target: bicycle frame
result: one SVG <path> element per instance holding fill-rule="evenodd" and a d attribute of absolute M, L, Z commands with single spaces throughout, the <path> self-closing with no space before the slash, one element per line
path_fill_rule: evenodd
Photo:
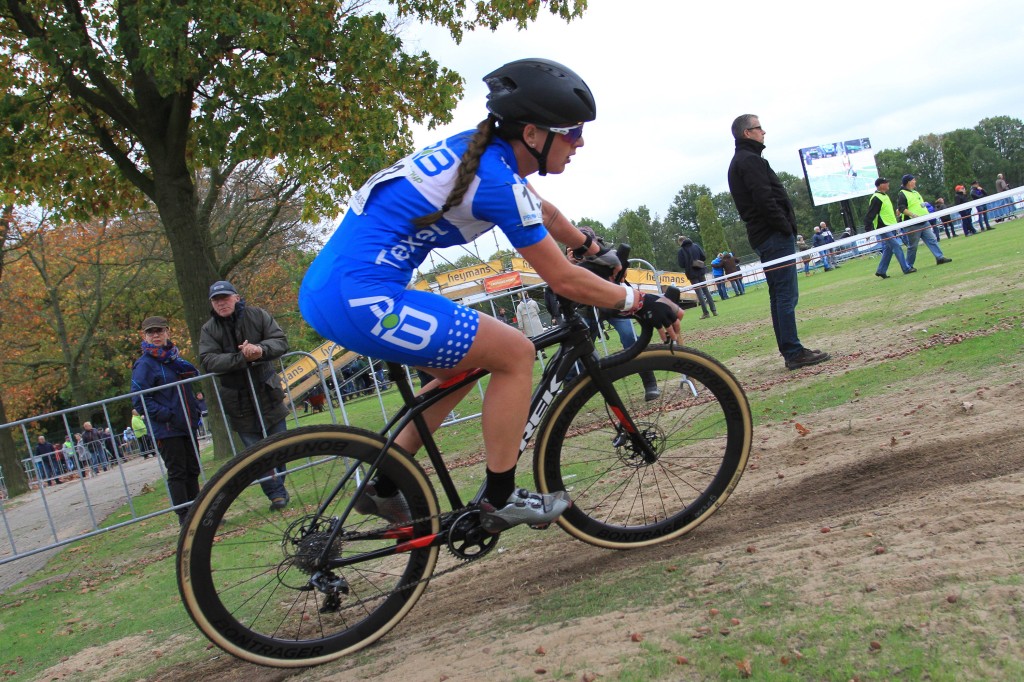
<path fill-rule="evenodd" d="M 489 371 L 478 368 L 468 370 L 419 395 L 415 394 L 402 365 L 388 362 L 389 373 L 395 380 L 404 404 L 382 429 L 381 434 L 390 434 L 376 461 L 367 470 L 341 520 L 332 530 L 320 560 L 326 568 L 337 568 L 384 554 L 397 553 L 444 542 L 446 536 L 443 532 L 364 555 L 328 561 L 327 555 L 352 508 L 400 432 L 411 424 L 417 429 L 425 449 L 452 510 L 462 509 L 464 505 L 441 453 L 423 418 L 424 411 L 451 393 L 488 375 Z M 657 457 L 646 440 L 641 435 L 614 388 L 602 375 L 589 327 L 573 306 L 565 323 L 531 338 L 536 351 L 559 346 L 551 361 L 545 368 L 531 398 L 529 417 L 520 443 L 518 457 L 521 458 L 553 399 L 563 384 L 569 372 L 577 362 L 581 363 L 586 374 L 593 378 L 623 432 L 627 434 L 647 461 L 654 462 Z M 615 365 L 631 360 L 647 347 L 653 332 L 652 328 L 643 325 L 637 343 L 613 356 Z M 322 514 L 333 498 L 354 474 L 357 467 L 353 467 L 340 481 L 332 494 L 325 499 L 317 515 Z M 399 539 L 412 537 L 401 529 L 387 529 L 380 536 Z M 486 484 L 482 484 L 470 503 L 478 503 L 483 495 Z"/>

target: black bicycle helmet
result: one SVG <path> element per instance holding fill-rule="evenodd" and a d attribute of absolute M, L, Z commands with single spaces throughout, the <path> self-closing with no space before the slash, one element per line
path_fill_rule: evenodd
<path fill-rule="evenodd" d="M 594 120 L 596 116 L 596 105 L 592 92 L 583 80 L 572 70 L 554 61 L 537 58 L 529 58 L 511 62 L 500 67 L 483 78 L 490 91 L 487 98 L 487 109 L 501 121 L 536 125 L 542 127 L 569 127 Z"/>

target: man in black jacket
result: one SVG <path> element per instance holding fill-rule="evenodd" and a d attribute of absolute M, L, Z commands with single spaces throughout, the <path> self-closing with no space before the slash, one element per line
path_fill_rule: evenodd
<path fill-rule="evenodd" d="M 230 282 L 219 281 L 210 286 L 211 318 L 202 326 L 199 346 L 201 364 L 204 371 L 219 374 L 221 400 L 232 427 L 247 448 L 268 436 L 285 431 L 288 411 L 283 401 L 285 396 L 272 362 L 289 351 L 289 345 L 284 333 L 269 312 L 255 306 L 247 305 Z M 271 471 L 261 483 L 264 492 L 271 501 L 271 509 L 284 509 L 290 498 L 284 485 L 284 473 Z"/>
<path fill-rule="evenodd" d="M 764 265 L 776 259 L 791 257 L 796 253 L 796 220 L 792 204 L 782 183 L 761 154 L 764 148 L 765 133 L 756 115 L 744 114 L 734 120 L 732 127 L 736 150 L 728 171 L 728 180 L 732 196 L 740 216 L 746 224 L 749 241 Z M 830 354 L 805 348 L 798 338 L 795 311 L 798 300 L 798 278 L 794 260 L 781 264 L 769 265 L 764 271 L 769 290 L 771 315 L 778 347 L 787 368 L 792 370 L 830 360 Z"/>
<path fill-rule="evenodd" d="M 703 313 L 700 319 L 705 319 L 709 318 L 708 309 L 717 317 L 716 307 L 706 285 L 702 285 L 706 280 L 705 254 L 700 246 L 684 235 L 680 235 L 676 238 L 680 248 L 677 253 L 677 262 L 680 268 L 692 285 L 696 287 L 694 291 Z"/>

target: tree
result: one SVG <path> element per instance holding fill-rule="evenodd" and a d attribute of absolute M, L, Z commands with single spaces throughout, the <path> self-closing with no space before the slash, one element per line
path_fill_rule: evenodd
<path fill-rule="evenodd" d="M 754 254 L 753 249 L 750 247 L 745 225 L 741 219 L 730 192 L 722 192 L 711 197 L 711 199 L 731 252 L 738 257 L 743 258 Z"/>
<path fill-rule="evenodd" d="M 631 258 L 641 259 L 655 264 L 655 255 L 650 237 L 650 228 L 651 220 L 649 211 L 644 205 L 635 210 L 626 210 L 622 211 L 612 227 L 616 242 L 628 243 L 631 247 Z"/>
<path fill-rule="evenodd" d="M 1018 187 L 1024 184 L 1024 122 L 1019 119 L 1006 116 L 998 116 L 984 119 L 977 125 L 975 129 L 984 141 L 985 145 L 998 153 L 1001 167 L 995 173 L 1004 173 L 1004 179 L 1013 187 Z"/>
<path fill-rule="evenodd" d="M 818 212 L 812 203 L 806 181 L 785 171 L 780 171 L 778 175 L 780 181 L 783 185 L 793 205 L 799 232 L 804 233 L 813 231 L 813 226 L 819 224 L 827 215 L 827 210 L 822 207 L 817 207 L 822 209 L 824 216 L 820 217 Z"/>
<path fill-rule="evenodd" d="M 158 264 L 148 258 L 160 249 L 158 233 L 149 233 L 130 222 L 108 220 L 55 226 L 44 218 L 35 223 L 25 218 L 14 222 L 10 232 L 18 242 L 3 286 L 0 307 L 19 320 L 18 329 L 0 334 L 0 342 L 6 350 L 0 381 L 8 397 L 21 413 L 44 412 L 71 405 L 88 403 L 124 391 L 128 385 L 125 369 L 137 352 L 135 331 L 142 316 L 139 310 L 157 310 L 146 303 L 159 300 L 163 314 L 174 317 L 175 305 L 161 300 L 159 289 L 152 291 Z"/>
<path fill-rule="evenodd" d="M 876 155 L 876 164 L 880 177 L 884 177 L 890 180 L 891 184 L 891 189 L 896 190 L 900 185 L 902 176 L 913 172 L 909 161 L 904 151 L 899 149 L 893 150 L 881 150 Z M 942 158 L 946 159 L 945 151 Z"/>
<path fill-rule="evenodd" d="M 722 226 L 710 196 L 705 195 L 698 198 L 697 203 L 699 225 L 702 240 L 701 244 L 708 258 L 709 263 L 717 254 L 730 251 Z"/>
<path fill-rule="evenodd" d="M 78 0 L 49 4 L 25 0 L 6 0 L 0 20 L 0 81 L 5 89 L 0 111 L 11 123 L 0 149 L 17 151 L 0 165 L 1 202 L 57 207 L 73 216 L 104 214 L 150 200 L 156 207 L 173 253 L 175 272 L 193 342 L 208 312 L 207 285 L 229 271 L 218 259 L 211 233 L 210 210 L 229 177 L 244 164 L 273 160 L 278 177 L 302 191 L 304 217 L 309 219 L 339 204 L 368 175 L 407 151 L 411 142 L 410 122 L 448 122 L 463 80 L 424 53 L 406 54 L 392 21 L 363 0 L 287 0 L 268 4 L 220 0 L 168 3 L 115 2 L 84 5 Z M 430 0 L 395 0 L 397 19 L 428 21 L 447 28 L 456 39 L 477 26 L 492 28 L 511 20 L 522 28 L 537 17 L 541 3 L 479 2 L 468 19 L 462 2 Z M 553 0 L 542 5 L 566 20 L 581 15 L 586 0 Z M 204 196 L 196 177 L 209 177 Z"/>
<path fill-rule="evenodd" d="M 960 184 L 969 185 L 971 181 L 973 173 L 966 154 L 960 143 L 962 136 L 947 134 L 942 141 L 944 164 L 943 174 L 945 179 L 943 185 L 949 196 L 953 196 L 955 187 Z"/>
<path fill-rule="evenodd" d="M 943 185 L 943 158 L 941 146 L 941 136 L 930 134 L 918 138 L 910 144 L 906 151 L 906 158 L 912 174 L 918 178 L 917 189 L 922 195 L 936 193 L 936 196 L 941 195 L 941 189 Z"/>
<path fill-rule="evenodd" d="M 698 199 L 702 196 L 711 196 L 710 190 L 705 184 L 686 184 L 675 196 L 666 214 L 665 223 L 673 228 L 677 229 L 676 235 L 685 235 L 698 242 L 700 241 L 700 223 L 698 219 Z"/>
<path fill-rule="evenodd" d="M 595 234 L 608 243 L 613 243 L 614 237 L 610 229 L 605 227 L 602 222 L 594 219 L 584 217 L 573 223 L 578 227 L 589 227 L 594 230 Z"/>

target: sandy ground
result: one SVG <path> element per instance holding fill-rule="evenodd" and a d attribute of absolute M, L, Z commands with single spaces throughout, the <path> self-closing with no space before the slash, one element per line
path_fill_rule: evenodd
<path fill-rule="evenodd" d="M 598 679 L 618 672 L 622 658 L 639 651 L 631 633 L 642 633 L 646 642 L 667 642 L 677 632 L 694 632 L 708 611 L 698 598 L 691 604 L 668 603 L 656 609 L 633 609 L 541 627 L 488 627 L 493 618 L 512 620 L 535 598 L 586 577 L 615 576 L 635 565 L 700 557 L 698 568 L 686 576 L 712 583 L 720 576 L 744 575 L 756 583 L 791 578 L 805 604 L 831 603 L 839 611 L 869 597 L 874 610 L 898 619 L 906 599 L 934 600 L 938 609 L 946 603 L 951 583 L 969 591 L 975 579 L 988 585 L 1021 573 L 1024 515 L 1024 355 L 1019 362 L 1001 369 L 995 381 L 966 381 L 952 372 L 920 379 L 918 385 L 893 387 L 891 392 L 756 428 L 751 464 L 733 496 L 717 514 L 687 537 L 659 547 L 631 552 L 611 552 L 584 545 L 555 530 L 533 534 L 497 559 L 480 562 L 436 579 L 405 621 L 369 650 L 333 664 L 305 670 L 275 670 L 246 665 L 212 648 L 204 659 L 165 668 L 149 679 L 169 682 L 201 679 L 258 682 L 273 680 L 421 680 Z M 881 378 L 885 359 L 911 354 L 931 344 L 956 344 L 963 339 L 923 336 L 910 328 L 898 338 L 872 343 L 863 336 L 833 345 L 834 361 L 794 373 L 752 362 L 732 368 L 752 396 L 776 386 L 840 375 L 848 369 L 878 364 Z M 137 679 L 130 671 L 153 659 L 153 648 L 135 638 L 78 654 L 38 679 Z M 1024 587 L 1012 595 L 993 588 L 969 595 L 976 628 L 986 628 L 986 610 L 1024 595 Z M 1020 648 L 1020 644 L 993 622 L 991 636 L 998 646 Z M 200 635 L 185 629 L 181 642 Z M 175 640 L 160 643 L 164 650 L 175 647 Z M 699 347 L 700 333 L 689 340 Z"/>

